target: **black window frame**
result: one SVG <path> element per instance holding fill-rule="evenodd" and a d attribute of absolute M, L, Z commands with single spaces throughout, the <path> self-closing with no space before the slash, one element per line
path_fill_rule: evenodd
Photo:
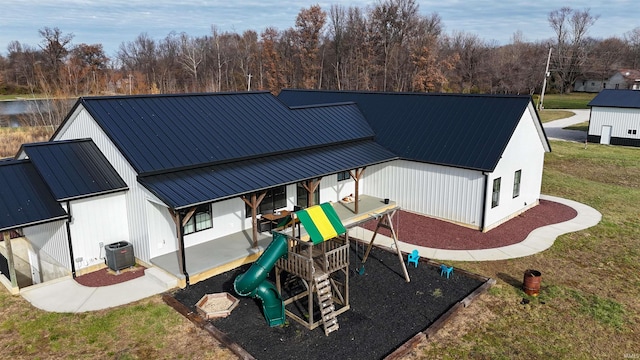
<path fill-rule="evenodd" d="M 345 181 L 351 179 L 350 172 L 351 171 L 344 171 L 337 173 L 337 180 L 338 182 Z"/>
<path fill-rule="evenodd" d="M 213 216 L 211 203 L 210 203 L 197 206 L 196 210 L 186 224 L 182 228 L 183 235 L 187 235 L 214 228 L 213 227 Z M 209 216 L 208 225 L 203 227 L 199 227 L 198 217 L 204 214 Z M 193 226 L 193 231 L 187 231 L 188 226 Z"/>
<path fill-rule="evenodd" d="M 492 199 L 491 208 L 495 208 L 495 207 L 499 206 L 500 200 L 500 199 L 501 178 L 502 177 L 499 177 L 493 180 L 493 182 Z"/>
<path fill-rule="evenodd" d="M 287 198 L 286 185 L 283 185 L 275 187 L 266 190 L 266 194 L 256 210 L 257 215 L 268 213 L 272 213 L 274 211 L 278 209 L 285 208 L 287 205 Z M 246 218 L 251 217 L 251 209 L 249 205 L 245 204 L 245 210 Z"/>
<path fill-rule="evenodd" d="M 520 193 L 521 184 L 522 170 L 520 169 L 514 172 L 514 174 L 513 194 L 512 194 L 514 199 L 515 198 L 519 197 Z"/>

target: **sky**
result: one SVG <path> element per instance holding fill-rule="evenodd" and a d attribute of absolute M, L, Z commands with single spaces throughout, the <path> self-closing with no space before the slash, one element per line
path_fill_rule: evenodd
<path fill-rule="evenodd" d="M 42 40 L 37 31 L 45 27 L 59 28 L 63 34 L 74 34 L 72 44 L 103 44 L 105 52 L 109 57 L 115 55 L 121 43 L 132 41 L 141 33 L 146 33 L 155 40 L 161 40 L 173 31 L 194 36 L 210 35 L 213 24 L 222 32 L 227 31 L 241 33 L 246 30 L 254 30 L 259 33 L 269 26 L 284 30 L 294 26 L 295 19 L 300 10 L 318 4 L 327 12 L 332 4 L 358 7 L 362 10 L 374 6 L 377 0 L 294 1 L 290 0 L 152 0 L 0 0 L 0 54 L 6 55 L 9 42 L 18 41 L 23 45 L 38 46 Z M 525 41 L 534 41 L 552 38 L 554 34 L 547 20 L 549 12 L 567 6 L 577 10 L 590 9 L 591 15 L 600 16 L 588 34 L 595 38 L 620 37 L 640 25 L 638 0 L 536 0 L 416 0 L 422 15 L 437 13 L 441 17 L 445 33 L 460 32 L 472 33 L 486 41 L 494 41 L 501 45 L 510 43 L 514 33 L 521 30 Z"/>

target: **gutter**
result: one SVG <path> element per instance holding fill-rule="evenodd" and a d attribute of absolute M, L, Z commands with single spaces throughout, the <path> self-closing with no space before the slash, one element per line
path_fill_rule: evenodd
<path fill-rule="evenodd" d="M 189 286 L 190 284 L 190 280 L 189 275 L 187 271 L 186 264 L 186 260 L 184 242 L 183 225 L 182 227 L 183 216 L 183 212 L 178 210 L 178 224 L 177 228 L 179 241 L 181 261 L 181 268 L 182 273 L 185 277 L 186 285 Z"/>
<path fill-rule="evenodd" d="M 486 202 L 488 194 L 489 188 L 488 183 L 489 177 L 488 173 L 484 173 L 485 178 L 484 191 L 484 199 L 482 204 L 481 225 L 481 230 L 483 233 L 485 229 L 486 219 L 486 213 L 487 211 Z"/>
<path fill-rule="evenodd" d="M 70 201 L 66 201 L 68 217 L 66 224 L 66 229 L 69 249 L 71 264 L 72 277 L 75 279 L 76 277 L 76 273 L 74 256 L 72 242 L 71 234 L 70 223 L 72 220 L 72 215 Z"/>

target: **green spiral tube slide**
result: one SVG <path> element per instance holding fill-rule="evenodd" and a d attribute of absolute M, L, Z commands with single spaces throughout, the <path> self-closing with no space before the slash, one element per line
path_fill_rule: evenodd
<path fill-rule="evenodd" d="M 262 302 L 264 315 L 269 326 L 273 327 L 285 324 L 285 314 L 284 303 L 274 284 L 266 279 L 269 273 L 273 268 L 278 259 L 288 254 L 288 244 L 286 236 L 278 233 L 274 232 L 272 241 L 263 253 L 253 265 L 244 273 L 236 277 L 234 281 L 234 289 L 238 295 L 255 298 L 259 298 Z"/>

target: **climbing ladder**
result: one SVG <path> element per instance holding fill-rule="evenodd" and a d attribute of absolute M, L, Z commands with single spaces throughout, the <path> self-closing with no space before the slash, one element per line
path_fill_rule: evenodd
<path fill-rule="evenodd" d="M 325 333 L 327 336 L 332 332 L 338 330 L 339 326 L 335 312 L 335 308 L 332 294 L 331 285 L 328 274 L 322 274 L 314 278 L 317 298 L 320 310 Z"/>

